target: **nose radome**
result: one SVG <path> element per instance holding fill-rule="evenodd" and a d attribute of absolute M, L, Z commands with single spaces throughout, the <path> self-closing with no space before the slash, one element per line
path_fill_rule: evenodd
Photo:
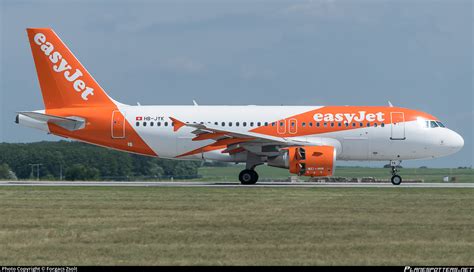
<path fill-rule="evenodd" d="M 449 141 L 448 145 L 457 151 L 459 151 L 464 145 L 464 140 L 461 135 L 460 135 L 454 131 L 451 131 L 450 134 Z"/>

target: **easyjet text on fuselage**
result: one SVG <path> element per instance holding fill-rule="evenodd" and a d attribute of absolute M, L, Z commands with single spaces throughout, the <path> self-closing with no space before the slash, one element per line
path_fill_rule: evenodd
<path fill-rule="evenodd" d="M 359 111 L 356 113 L 316 113 L 313 117 L 315 121 L 320 122 L 345 122 L 350 123 L 354 121 L 357 122 L 362 122 L 366 121 L 371 122 L 382 122 L 385 120 L 383 112 L 372 113 L 368 113 L 365 111 Z"/>

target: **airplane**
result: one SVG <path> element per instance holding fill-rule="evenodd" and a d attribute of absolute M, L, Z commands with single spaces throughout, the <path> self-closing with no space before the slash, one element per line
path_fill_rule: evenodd
<path fill-rule="evenodd" d="M 327 177 L 335 175 L 336 161 L 389 161 L 391 168 L 391 183 L 398 186 L 403 180 L 398 173 L 401 160 L 428 159 L 450 155 L 460 150 L 465 142 L 459 134 L 448 128 L 437 118 L 425 112 L 391 105 L 384 106 L 200 106 L 195 101 L 193 106 L 164 106 L 126 105 L 114 100 L 104 91 L 51 28 L 28 28 L 27 32 L 45 107 L 43 110 L 18 112 L 15 120 L 18 124 L 45 131 L 51 134 L 117 150 L 161 158 L 191 160 L 208 160 L 239 163 L 245 163 L 245 168 L 238 174 L 241 184 L 255 184 L 259 177 L 254 168 L 265 163 L 269 166 L 288 169 L 290 173 L 301 176 Z"/>

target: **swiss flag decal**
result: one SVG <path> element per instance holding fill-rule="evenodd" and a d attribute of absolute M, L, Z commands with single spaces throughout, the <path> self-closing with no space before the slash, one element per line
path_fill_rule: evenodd
<path fill-rule="evenodd" d="M 136 119 L 136 121 L 141 121 L 143 118 L 141 116 L 137 116 Z"/>

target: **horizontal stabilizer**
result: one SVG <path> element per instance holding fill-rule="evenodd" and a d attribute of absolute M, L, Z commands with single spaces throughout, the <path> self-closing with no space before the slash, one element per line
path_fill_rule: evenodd
<path fill-rule="evenodd" d="M 67 130 L 72 131 L 79 130 L 85 127 L 85 119 L 80 117 L 71 116 L 67 117 L 56 116 L 42 113 L 38 112 L 18 112 L 18 114 L 28 117 L 37 121 L 42 122 L 54 124 L 59 126 Z M 17 115 L 17 121 L 18 117 Z"/>

